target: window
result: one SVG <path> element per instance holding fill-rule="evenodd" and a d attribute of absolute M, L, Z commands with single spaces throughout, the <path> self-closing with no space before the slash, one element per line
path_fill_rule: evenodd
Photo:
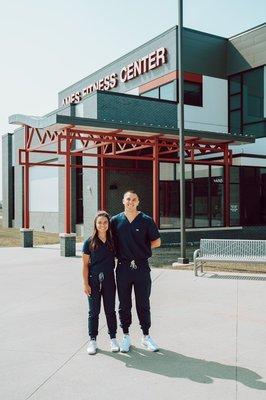
<path fill-rule="evenodd" d="M 229 85 L 229 95 L 234 95 L 240 93 L 241 93 L 241 76 L 242 75 L 238 74 L 231 77 L 230 76 Z"/>
<path fill-rule="evenodd" d="M 184 103 L 190 105 L 198 106 L 202 106 L 202 84 L 200 83 L 184 81 Z"/>
<path fill-rule="evenodd" d="M 223 167 L 211 165 L 211 226 L 224 226 L 224 207 L 223 188 L 224 184 L 223 175 Z"/>
<path fill-rule="evenodd" d="M 209 166 L 205 165 L 194 165 L 194 221 L 195 227 L 204 227 L 209 226 Z"/>
<path fill-rule="evenodd" d="M 149 97 L 154 98 L 166 100 L 176 101 L 178 98 L 178 81 L 175 80 L 166 84 L 153 89 L 141 94 L 141 96 Z M 188 81 L 184 81 L 184 104 L 196 106 L 202 106 L 202 83 L 192 82 Z"/>
<path fill-rule="evenodd" d="M 240 175 L 239 173 L 240 169 L 239 167 L 231 166 L 230 169 L 230 226 L 238 226 L 240 223 L 240 191 L 239 189 Z"/>
<path fill-rule="evenodd" d="M 230 111 L 239 110 L 241 107 L 241 95 L 239 94 L 235 94 L 230 97 Z"/>
<path fill-rule="evenodd" d="M 171 82 L 161 86 L 159 89 L 160 89 L 160 95 L 159 97 L 160 99 L 169 100 L 175 101 L 176 97 L 175 92 L 175 81 L 173 81 Z"/>
<path fill-rule="evenodd" d="M 179 164 L 169 163 L 160 163 L 160 228 L 180 228 L 180 168 Z M 192 227 L 193 197 L 192 183 L 192 165 L 186 163 L 185 168 L 185 195 L 186 199 L 185 208 L 185 219 L 186 227 Z"/>
<path fill-rule="evenodd" d="M 262 224 L 266 224 L 266 168 L 260 168 L 260 221 Z"/>
<path fill-rule="evenodd" d="M 266 122 L 263 114 L 264 100 L 263 96 L 264 78 L 264 67 L 260 67 L 255 69 L 243 72 L 243 73 L 234 75 L 229 78 L 229 132 L 236 133 L 252 134 L 258 137 L 266 136 Z"/>
<path fill-rule="evenodd" d="M 162 163 L 161 161 L 160 166 L 160 180 L 163 181 L 171 181 L 175 180 L 175 164 L 173 163 Z"/>
<path fill-rule="evenodd" d="M 176 96 L 175 93 L 175 81 L 173 81 L 171 82 L 146 92 L 142 94 L 142 96 L 160 99 L 167 100 L 175 101 Z"/>
<path fill-rule="evenodd" d="M 230 132 L 233 133 L 241 133 L 241 111 L 239 110 L 235 110 L 230 113 Z"/>
<path fill-rule="evenodd" d="M 159 99 L 159 88 L 159 87 L 146 92 L 143 94 L 142 95 L 146 97 L 156 98 Z"/>
<path fill-rule="evenodd" d="M 260 219 L 260 183 L 259 170 L 258 168 L 242 166 L 240 170 L 240 199 L 241 207 L 240 211 L 241 219 L 241 224 L 247 226 L 258 225 L 260 222 L 259 217 Z"/>
<path fill-rule="evenodd" d="M 186 227 L 219 227 L 224 226 L 224 167 L 215 165 L 185 164 L 185 219 Z M 180 177 L 179 164 L 164 163 L 160 163 L 160 229 L 175 228 L 180 228 Z M 230 226 L 238 226 L 240 223 L 240 201 L 241 197 L 240 188 L 240 167 L 230 167 Z M 256 212 L 261 214 L 261 220 L 266 219 L 266 168 L 261 168 L 260 187 L 261 199 L 260 197 L 261 207 Z M 255 168 L 251 168 L 252 171 L 246 170 L 245 176 L 252 182 L 254 179 Z M 251 171 L 254 175 L 248 175 Z"/>
<path fill-rule="evenodd" d="M 243 86 L 242 90 L 243 104 L 243 123 L 257 122 L 263 119 L 263 71 L 262 67 L 257 69 L 253 70 L 243 73 Z"/>
<path fill-rule="evenodd" d="M 246 134 L 254 135 L 257 137 L 259 137 L 266 136 L 266 121 L 262 122 L 260 122 L 249 124 L 245 124 L 243 127 L 243 133 Z"/>

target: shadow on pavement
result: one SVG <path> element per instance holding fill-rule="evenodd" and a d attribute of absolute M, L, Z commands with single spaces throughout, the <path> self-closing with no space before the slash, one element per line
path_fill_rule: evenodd
<path fill-rule="evenodd" d="M 156 354 L 149 351 L 132 346 L 130 353 L 112 353 L 103 350 L 99 350 L 100 353 L 113 358 L 124 363 L 127 368 L 132 368 L 149 372 L 173 378 L 186 378 L 195 382 L 208 384 L 213 383 L 214 378 L 233 380 L 237 381 L 251 388 L 262 390 L 266 390 L 266 382 L 260 381 L 261 376 L 254 372 L 246 368 L 238 367 L 200 359 L 185 356 L 175 352 L 164 349 L 160 349 Z"/>

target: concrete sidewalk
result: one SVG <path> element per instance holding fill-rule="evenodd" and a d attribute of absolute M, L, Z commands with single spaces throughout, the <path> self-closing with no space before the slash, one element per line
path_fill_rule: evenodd
<path fill-rule="evenodd" d="M 129 354 L 110 354 L 105 317 L 101 316 L 98 344 L 100 348 L 98 355 L 88 356 L 86 352 L 87 336 L 87 298 L 82 294 L 80 253 L 76 258 L 61 258 L 57 245 L 31 249 L 13 248 L 0 248 L 0 398 L 4 400 L 123 400 L 177 399 L 200 400 L 212 399 L 219 400 L 257 400 L 266 398 L 266 348 L 265 333 L 266 275 L 207 274 L 196 278 L 191 271 L 152 269 L 153 288 L 151 301 L 152 305 L 152 335 L 161 347 L 160 353 L 150 353 L 140 347 L 140 332 L 135 312 L 131 331 L 134 347 Z M 118 339 L 122 335 L 119 329 Z"/>

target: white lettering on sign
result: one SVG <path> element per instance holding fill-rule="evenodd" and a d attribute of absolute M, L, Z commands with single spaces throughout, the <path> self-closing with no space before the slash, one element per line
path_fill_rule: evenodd
<path fill-rule="evenodd" d="M 81 101 L 83 97 L 92 92 L 98 90 L 104 90 L 106 91 L 115 88 L 118 84 L 119 81 L 125 83 L 141 75 L 159 67 L 166 63 L 167 63 L 167 49 L 163 47 L 150 53 L 142 58 L 135 61 L 122 68 L 119 74 L 113 73 L 110 74 L 96 82 L 87 86 L 80 91 L 78 91 L 70 95 L 63 99 L 62 105 L 66 105 L 70 103 L 77 103 Z"/>
<path fill-rule="evenodd" d="M 238 212 L 239 208 L 237 204 L 231 204 L 230 207 L 230 211 L 233 212 Z"/>
<path fill-rule="evenodd" d="M 223 183 L 223 178 L 214 178 L 213 181 L 215 183 Z"/>
<path fill-rule="evenodd" d="M 140 59 L 134 62 L 129 64 L 125 67 L 123 67 L 120 73 L 120 81 L 125 82 L 129 81 L 145 73 L 158 67 L 167 62 L 166 57 L 166 48 L 161 48 Z"/>

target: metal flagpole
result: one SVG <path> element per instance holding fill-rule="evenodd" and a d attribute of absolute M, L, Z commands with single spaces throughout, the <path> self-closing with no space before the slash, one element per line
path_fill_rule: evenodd
<path fill-rule="evenodd" d="M 184 148 L 184 90 L 183 69 L 182 60 L 183 30 L 183 0 L 178 0 L 178 72 L 179 94 L 179 108 L 178 112 L 179 128 L 179 149 L 180 171 L 180 237 L 181 253 L 178 259 L 178 263 L 186 264 L 190 261 L 186 257 L 186 243 L 185 220 L 185 171 Z"/>

